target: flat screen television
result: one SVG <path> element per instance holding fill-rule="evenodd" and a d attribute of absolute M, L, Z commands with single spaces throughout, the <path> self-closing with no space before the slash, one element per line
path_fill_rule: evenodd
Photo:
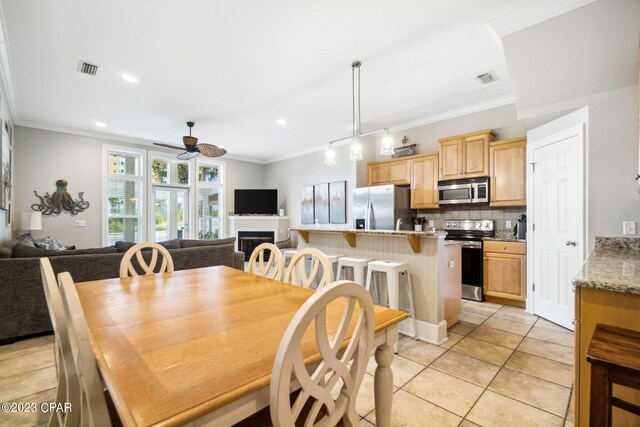
<path fill-rule="evenodd" d="M 236 215 L 277 215 L 278 213 L 277 189 L 235 189 L 234 206 L 234 211 Z"/>

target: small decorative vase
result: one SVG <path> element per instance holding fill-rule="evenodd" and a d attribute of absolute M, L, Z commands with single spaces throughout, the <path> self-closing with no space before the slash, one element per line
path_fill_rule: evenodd
<path fill-rule="evenodd" d="M 423 228 L 422 224 L 415 224 L 414 227 L 415 231 L 423 231 Z"/>

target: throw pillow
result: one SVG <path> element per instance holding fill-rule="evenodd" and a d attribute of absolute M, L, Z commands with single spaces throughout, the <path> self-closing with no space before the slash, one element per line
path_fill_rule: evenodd
<path fill-rule="evenodd" d="M 30 233 L 26 233 L 26 234 L 21 235 L 17 238 L 18 242 L 19 242 L 31 247 L 36 247 L 33 239 Z"/>
<path fill-rule="evenodd" d="M 125 252 L 136 244 L 135 242 L 116 241 L 115 245 L 115 249 L 116 247 L 117 252 Z"/>
<path fill-rule="evenodd" d="M 18 243 L 18 240 L 10 240 L 4 242 L 0 244 L 0 258 L 9 258 L 13 257 L 13 253 L 15 245 Z"/>
<path fill-rule="evenodd" d="M 61 241 L 50 236 L 38 239 L 34 239 L 34 243 L 36 247 L 49 250 L 64 250 L 65 248 Z"/>
<path fill-rule="evenodd" d="M 201 246 L 207 246 L 220 245 L 231 244 L 235 243 L 235 237 L 230 238 L 211 240 L 193 240 L 191 239 L 181 240 L 181 247 L 184 248 L 194 247 Z"/>

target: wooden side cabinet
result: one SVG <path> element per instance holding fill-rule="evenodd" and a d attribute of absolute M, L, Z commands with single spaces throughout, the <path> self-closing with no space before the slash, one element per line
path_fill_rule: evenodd
<path fill-rule="evenodd" d="M 483 289 L 485 297 L 488 301 L 498 302 L 515 306 L 524 307 L 526 298 L 526 244 L 521 242 L 485 241 L 483 257 Z"/>
<path fill-rule="evenodd" d="M 369 186 L 384 185 L 390 184 L 399 185 L 409 185 L 411 178 L 410 167 L 409 160 L 394 160 L 390 161 L 378 162 L 368 164 L 368 180 Z"/>
<path fill-rule="evenodd" d="M 526 206 L 526 137 L 522 137 L 508 140 L 489 142 L 490 173 L 490 206 L 494 207 L 515 206 Z"/>
<path fill-rule="evenodd" d="M 411 171 L 411 208 L 415 209 L 438 208 L 438 179 L 439 153 L 435 152 L 429 154 L 411 159 L 410 163 Z"/>
<path fill-rule="evenodd" d="M 460 135 L 439 139 L 440 147 L 440 159 L 439 180 L 445 180 L 489 176 L 489 143 L 495 139 L 495 133 L 491 130 L 484 130 L 476 132 Z"/>

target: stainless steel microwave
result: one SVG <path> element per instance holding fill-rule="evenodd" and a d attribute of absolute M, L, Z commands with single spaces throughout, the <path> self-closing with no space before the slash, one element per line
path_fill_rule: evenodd
<path fill-rule="evenodd" d="M 438 181 L 438 203 L 442 205 L 449 204 L 464 204 L 489 203 L 489 177 L 480 177 L 478 178 L 473 178 L 442 181 Z"/>

